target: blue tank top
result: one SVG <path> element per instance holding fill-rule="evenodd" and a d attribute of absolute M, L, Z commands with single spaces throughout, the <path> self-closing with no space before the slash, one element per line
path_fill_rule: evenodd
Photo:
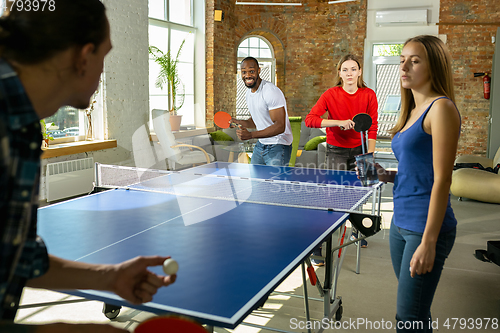
<path fill-rule="evenodd" d="M 426 225 L 430 200 L 430 196 L 434 181 L 433 166 L 432 143 L 432 136 L 426 133 L 423 128 L 423 122 L 428 112 L 436 100 L 447 97 L 440 97 L 433 101 L 430 105 L 415 123 L 403 132 L 398 132 L 394 137 L 391 145 L 398 162 L 398 171 L 394 183 L 393 191 L 394 213 L 394 224 L 399 227 L 408 230 L 416 232 L 423 233 Z M 448 197 L 447 209 L 441 229 L 441 232 L 450 231 L 458 224 L 451 207 L 450 198 Z"/>

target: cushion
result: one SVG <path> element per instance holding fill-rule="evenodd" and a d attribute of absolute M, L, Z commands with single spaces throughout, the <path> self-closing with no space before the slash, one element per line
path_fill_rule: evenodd
<path fill-rule="evenodd" d="M 220 131 L 217 131 L 210 133 L 211 136 L 214 141 L 234 141 L 234 140 L 229 134 L 223 133 L 225 132 L 218 130 Z"/>
<path fill-rule="evenodd" d="M 452 182 L 450 190 L 453 195 L 459 197 L 463 197 L 479 201 L 493 203 L 500 203 L 500 175 L 482 170 L 470 168 L 464 168 L 453 171 Z"/>
<path fill-rule="evenodd" d="M 304 147 L 307 142 L 315 137 L 319 136 L 323 136 L 326 135 L 326 128 L 310 128 L 306 126 L 304 120 L 301 124 L 301 129 L 300 138 L 298 146 L 299 148 Z"/>
<path fill-rule="evenodd" d="M 298 147 L 304 147 L 306 143 L 310 140 L 309 136 L 310 132 L 311 129 L 306 126 L 305 123 L 306 122 L 301 122 L 301 126 L 299 143 Z"/>
<path fill-rule="evenodd" d="M 326 141 L 326 136 L 318 136 L 310 140 L 305 144 L 304 149 L 304 150 L 308 151 L 312 150 L 316 150 L 318 145 L 321 143 Z"/>

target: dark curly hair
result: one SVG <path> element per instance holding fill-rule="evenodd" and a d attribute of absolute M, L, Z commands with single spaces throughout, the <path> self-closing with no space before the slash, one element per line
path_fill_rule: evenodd
<path fill-rule="evenodd" d="M 108 26 L 104 5 L 98 0 L 56 0 L 52 12 L 47 4 L 42 12 L 41 8 L 37 11 L 18 10 L 15 6 L 0 18 L 0 56 L 8 60 L 12 60 L 22 64 L 35 64 L 43 62 L 58 53 L 74 46 L 82 46 L 88 43 L 93 43 L 97 48 L 106 39 Z"/>

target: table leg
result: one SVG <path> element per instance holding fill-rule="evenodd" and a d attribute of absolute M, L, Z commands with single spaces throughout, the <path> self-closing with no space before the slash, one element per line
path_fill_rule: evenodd
<path fill-rule="evenodd" d="M 238 158 L 238 163 L 241 163 L 248 164 L 248 158 L 247 153 L 243 152 L 244 153 L 239 153 Z"/>
<path fill-rule="evenodd" d="M 230 163 L 234 161 L 234 152 L 232 151 L 229 152 L 228 162 L 230 162 Z"/>

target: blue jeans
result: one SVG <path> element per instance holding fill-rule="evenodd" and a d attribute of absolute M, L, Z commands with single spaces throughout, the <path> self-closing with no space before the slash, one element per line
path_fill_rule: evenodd
<path fill-rule="evenodd" d="M 422 234 L 397 227 L 392 221 L 390 232 L 390 250 L 393 267 L 398 281 L 397 304 L 397 332 L 432 332 L 431 322 L 432 320 L 430 310 L 433 299 L 443 268 L 446 259 L 451 251 L 454 244 L 456 233 L 456 228 L 448 232 L 440 233 L 436 246 L 436 254 L 433 268 L 431 272 L 420 275 L 416 275 L 413 279 L 410 275 L 410 262 L 415 251 L 420 244 L 422 239 Z"/>
<path fill-rule="evenodd" d="M 291 157 L 292 145 L 284 145 L 278 144 L 264 145 L 259 140 L 253 150 L 251 161 L 251 164 L 257 164 L 275 166 L 288 166 Z"/>

